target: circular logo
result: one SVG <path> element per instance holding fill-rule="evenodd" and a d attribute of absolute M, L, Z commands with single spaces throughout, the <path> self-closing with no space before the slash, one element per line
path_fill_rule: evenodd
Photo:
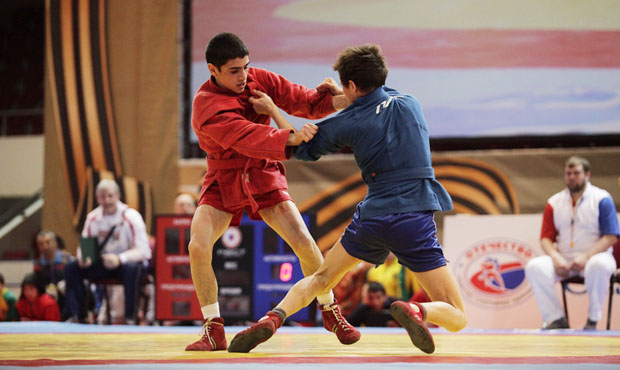
<path fill-rule="evenodd" d="M 455 273 L 460 286 L 465 296 L 479 303 L 494 306 L 510 305 L 525 299 L 532 293 L 525 279 L 525 266 L 530 259 L 536 255 L 533 249 L 521 241 L 505 238 L 494 238 L 481 241 L 466 249 L 457 259 L 455 265 Z"/>
<path fill-rule="evenodd" d="M 236 248 L 241 244 L 242 238 L 242 234 L 239 228 L 234 226 L 231 226 L 224 232 L 221 238 L 221 241 L 224 246 L 229 249 Z"/>

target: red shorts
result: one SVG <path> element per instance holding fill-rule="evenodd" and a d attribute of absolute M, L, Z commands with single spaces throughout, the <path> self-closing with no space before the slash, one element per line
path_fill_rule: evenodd
<path fill-rule="evenodd" d="M 224 206 L 221 193 L 219 189 L 219 184 L 213 183 L 202 195 L 198 204 L 199 206 L 205 204 L 209 205 L 215 208 L 233 215 L 230 226 L 238 226 L 240 224 L 244 209 L 245 209 L 252 220 L 263 220 L 258 212 L 258 211 L 270 207 L 287 200 L 294 201 L 286 190 L 287 189 L 281 189 L 261 194 L 254 194 L 254 199 L 258 205 L 258 210 L 255 212 L 252 212 L 249 200 L 246 205 L 236 208 L 228 208 Z"/>

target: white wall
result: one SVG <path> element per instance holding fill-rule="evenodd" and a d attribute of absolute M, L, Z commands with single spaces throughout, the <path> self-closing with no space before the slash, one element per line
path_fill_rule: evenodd
<path fill-rule="evenodd" d="M 29 196 L 43 187 L 44 145 L 44 135 L 39 136 L 12 136 L 0 138 L 0 197 L 10 197 Z"/>

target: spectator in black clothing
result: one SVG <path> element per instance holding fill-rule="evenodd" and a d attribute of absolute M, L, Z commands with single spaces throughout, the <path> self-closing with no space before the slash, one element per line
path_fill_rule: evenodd
<path fill-rule="evenodd" d="M 386 295 L 386 291 L 383 285 L 377 282 L 370 282 L 365 285 L 367 285 L 366 294 L 363 294 L 362 303 L 356 307 L 347 319 L 352 326 L 362 326 L 385 327 L 387 326 L 394 327 L 399 325 L 394 320 L 390 313 L 390 306 L 396 299 Z"/>

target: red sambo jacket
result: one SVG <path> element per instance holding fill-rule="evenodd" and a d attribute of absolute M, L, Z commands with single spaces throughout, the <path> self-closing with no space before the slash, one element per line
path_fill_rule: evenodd
<path fill-rule="evenodd" d="M 235 209 L 250 205 L 255 212 L 257 206 L 251 194 L 260 194 L 281 189 L 287 189 L 284 167 L 280 161 L 290 158 L 290 150 L 285 147 L 290 130 L 273 128 L 270 124 L 271 118 L 267 115 L 256 114 L 249 100 L 254 89 L 267 93 L 279 108 L 292 115 L 310 119 L 319 119 L 335 111 L 332 104 L 332 96 L 328 93 L 321 93 L 293 83 L 281 76 L 263 69 L 249 68 L 245 91 L 240 95 L 218 87 L 213 79 L 206 81 L 196 93 L 193 101 L 192 126 L 198 138 L 201 149 L 207 152 L 207 172 L 204 179 L 201 195 L 207 191 L 210 185 L 217 181 L 226 208 Z"/>

